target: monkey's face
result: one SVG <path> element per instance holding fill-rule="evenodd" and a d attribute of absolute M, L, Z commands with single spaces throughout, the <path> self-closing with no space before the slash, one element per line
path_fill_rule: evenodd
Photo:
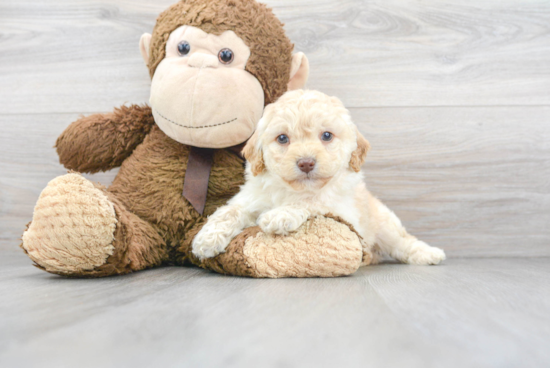
<path fill-rule="evenodd" d="M 262 114 L 264 106 L 264 92 L 260 83 L 253 75 L 246 71 L 245 67 L 250 56 L 250 48 L 231 30 L 218 35 L 209 34 L 198 28 L 190 26 L 181 26 L 171 33 L 166 44 L 166 56 L 157 67 L 152 80 L 150 103 L 156 123 L 169 137 L 181 143 L 199 147 L 222 148 L 240 144 L 251 136 Z"/>

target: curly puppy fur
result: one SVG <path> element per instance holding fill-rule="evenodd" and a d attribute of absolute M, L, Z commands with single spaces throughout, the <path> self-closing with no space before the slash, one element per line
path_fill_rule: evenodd
<path fill-rule="evenodd" d="M 212 215 L 193 241 L 193 253 L 201 259 L 213 257 L 223 252 L 232 239 L 247 227 L 257 225 L 267 234 L 287 235 L 296 232 L 310 217 L 331 213 L 342 218 L 353 226 L 361 236 L 367 249 L 378 247 L 393 257 L 403 262 L 413 264 L 437 264 L 446 258 L 442 249 L 432 247 L 408 234 L 395 214 L 369 193 L 366 187 L 360 170 L 369 148 L 368 142 L 355 127 L 348 112 L 339 100 L 316 91 L 297 90 L 285 94 L 275 103 L 267 107 L 256 131 L 245 147 L 244 152 L 248 161 L 245 184 L 237 195 Z M 301 165 L 308 163 L 308 169 Z"/>

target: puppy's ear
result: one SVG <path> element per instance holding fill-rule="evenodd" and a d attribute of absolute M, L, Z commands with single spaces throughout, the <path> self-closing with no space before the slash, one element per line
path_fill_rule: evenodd
<path fill-rule="evenodd" d="M 367 153 L 370 149 L 370 144 L 356 128 L 357 146 L 356 150 L 352 153 L 349 165 L 351 169 L 358 173 L 361 169 L 361 167 L 365 161 Z"/>
<path fill-rule="evenodd" d="M 258 143 L 258 130 L 256 130 L 252 136 L 251 136 L 243 149 L 242 153 L 246 160 L 250 163 L 251 167 L 252 175 L 256 176 L 261 173 L 266 169 L 261 148 Z"/>

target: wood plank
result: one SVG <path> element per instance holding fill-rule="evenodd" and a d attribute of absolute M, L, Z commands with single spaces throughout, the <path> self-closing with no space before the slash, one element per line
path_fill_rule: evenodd
<path fill-rule="evenodd" d="M 412 2 L 390 1 L 272 0 L 267 2 L 286 24 L 287 32 L 296 45 L 296 50 L 307 52 L 311 63 L 310 88 L 319 89 L 341 97 L 349 107 L 383 106 L 550 105 L 550 75 L 547 68 L 550 63 L 550 3 L 533 0 L 519 1 L 515 0 L 493 1 L 488 0 L 450 1 L 435 0 Z M 157 15 L 174 1 L 139 1 L 59 0 L 48 2 L 37 0 L 0 3 L 0 48 L 0 113 L 41 113 L 110 111 L 112 107 L 128 102 L 142 103 L 148 100 L 150 79 L 138 51 L 138 41 L 142 33 L 151 31 Z"/>
<path fill-rule="evenodd" d="M 550 107 L 452 108 L 437 108 L 371 108 L 351 109 L 352 117 L 373 146 L 364 168 L 369 189 L 396 212 L 410 232 L 432 244 L 444 248 L 450 257 L 467 256 L 532 256 L 549 255 L 550 219 Z M 0 139 L 0 146 L 7 150 L 0 158 L 0 240 L 15 247 L 25 225 L 31 218 L 36 199 L 49 180 L 64 173 L 52 148 L 56 138 L 66 126 L 79 115 L 73 114 L 43 115 L 0 116 L 0 125 L 6 128 Z M 90 176 L 107 185 L 117 172 Z"/>
<path fill-rule="evenodd" d="M 549 318 L 546 312 L 549 307 L 550 258 L 536 259 L 450 260 L 441 266 L 429 267 L 388 264 L 364 268 L 351 277 L 328 279 L 299 279 L 259 280 L 222 276 L 194 268 L 166 268 L 141 272 L 128 276 L 89 280 L 65 279 L 32 268 L 22 254 L 0 258 L 0 292 L 10 297 L 0 299 L 0 365 L 5 366 L 37 366 L 50 367 L 76 365 L 80 367 L 165 366 L 246 367 L 251 366 L 344 367 L 454 367 L 507 366 L 536 367 L 545 366 L 550 358 L 546 348 L 550 342 Z"/>
<path fill-rule="evenodd" d="M 294 9 L 288 3 L 278 14 L 286 22 L 289 36 L 310 58 L 312 66 L 309 87 L 342 97 L 348 107 L 389 106 L 439 106 L 548 105 L 550 101 L 550 75 L 547 67 L 550 63 L 550 3 L 533 0 L 520 1 L 514 0 L 495 1 L 489 0 L 436 0 L 403 2 L 399 0 L 313 1 L 292 2 Z"/>

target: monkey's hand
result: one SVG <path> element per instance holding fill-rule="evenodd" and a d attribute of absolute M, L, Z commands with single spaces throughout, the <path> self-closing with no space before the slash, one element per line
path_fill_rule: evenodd
<path fill-rule="evenodd" d="M 81 118 L 70 125 L 58 138 L 55 146 L 61 162 L 66 168 L 80 172 L 94 173 L 101 171 L 106 171 L 119 166 L 145 138 L 155 123 L 150 107 L 146 106 L 131 105 L 117 108 L 112 113 L 102 114 L 96 114 Z"/>

